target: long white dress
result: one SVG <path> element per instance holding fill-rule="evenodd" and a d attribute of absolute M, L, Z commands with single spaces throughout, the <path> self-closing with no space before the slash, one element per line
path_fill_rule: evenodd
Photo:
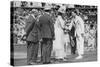
<path fill-rule="evenodd" d="M 64 59 L 65 55 L 64 48 L 64 33 L 62 28 L 64 27 L 64 23 L 65 23 L 61 16 L 58 16 L 54 25 L 55 31 L 55 40 L 53 42 L 53 51 L 55 54 L 55 58 L 58 59 Z"/>

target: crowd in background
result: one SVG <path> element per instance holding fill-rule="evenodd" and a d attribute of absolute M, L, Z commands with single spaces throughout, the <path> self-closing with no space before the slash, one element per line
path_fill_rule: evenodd
<path fill-rule="evenodd" d="M 22 45 L 26 44 L 25 38 L 24 35 L 26 34 L 25 29 L 26 23 L 29 16 L 34 10 L 34 9 L 38 11 L 38 15 L 44 14 L 43 13 L 43 12 L 42 8 L 24 8 L 18 7 L 20 8 L 14 7 L 16 8 L 12 8 L 14 9 L 13 13 L 12 17 L 13 15 L 13 22 L 12 27 L 13 25 L 12 33 L 13 31 L 14 44 L 17 45 Z M 85 45 L 87 50 L 93 48 L 93 50 L 95 46 L 95 49 L 97 45 L 96 44 L 97 38 L 96 40 L 97 36 L 97 17 L 96 19 L 97 15 L 97 11 L 96 10 L 86 9 L 87 10 L 83 9 L 85 10 L 79 9 L 76 10 L 78 11 L 80 16 L 81 16 L 85 23 L 84 22 L 85 32 L 85 40 L 84 38 L 85 42 Z M 53 8 L 51 14 L 51 15 L 53 19 L 54 22 L 57 16 L 57 9 Z M 72 10 L 73 12 L 74 8 L 67 8 L 65 16 L 65 20 L 66 18 L 70 19 L 67 17 L 70 17 L 70 14 Z"/>

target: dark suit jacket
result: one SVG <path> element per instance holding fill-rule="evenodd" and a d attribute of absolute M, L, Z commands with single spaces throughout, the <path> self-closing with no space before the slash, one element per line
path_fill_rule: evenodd
<path fill-rule="evenodd" d="M 40 35 L 40 31 L 38 26 L 37 23 L 37 21 L 33 18 L 35 17 L 30 16 L 32 17 L 29 17 L 25 31 L 26 31 L 27 35 L 27 40 L 26 38 L 27 41 L 36 42 L 40 40 L 41 39 Z"/>
<path fill-rule="evenodd" d="M 69 35 L 72 35 L 70 36 L 75 37 L 75 26 L 72 26 L 71 31 L 70 29 Z"/>
<path fill-rule="evenodd" d="M 54 36 L 54 27 L 53 23 L 54 23 L 50 15 L 45 13 L 44 15 L 40 16 L 39 20 L 39 24 L 41 31 L 41 37 L 44 38 L 53 38 Z"/>

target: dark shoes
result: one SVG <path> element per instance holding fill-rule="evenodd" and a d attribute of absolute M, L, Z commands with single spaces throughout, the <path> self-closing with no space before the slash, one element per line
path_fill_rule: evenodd
<path fill-rule="evenodd" d="M 52 62 L 43 62 L 43 64 L 50 64 Z"/>

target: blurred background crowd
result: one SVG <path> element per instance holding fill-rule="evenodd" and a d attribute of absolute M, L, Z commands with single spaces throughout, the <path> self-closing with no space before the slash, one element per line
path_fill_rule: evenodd
<path fill-rule="evenodd" d="M 13 34 L 13 44 L 16 45 L 22 45 L 26 44 L 26 42 L 23 38 L 23 36 L 27 33 L 24 31 L 26 24 L 27 20 L 29 15 L 33 12 L 34 15 L 34 9 L 38 11 L 38 15 L 44 14 L 43 13 L 43 8 L 46 7 L 51 7 L 52 9 L 51 15 L 54 21 L 55 21 L 55 20 L 57 16 L 57 11 L 60 7 L 61 6 L 65 6 L 62 8 L 66 8 L 66 12 L 65 17 L 67 18 L 71 16 L 71 14 L 70 14 L 72 11 L 77 9 L 78 14 L 81 16 L 85 23 L 84 22 L 85 32 L 85 45 L 86 49 L 90 48 L 93 46 L 90 44 L 94 44 L 96 49 L 97 45 L 97 41 L 96 43 L 97 39 L 97 6 L 92 6 L 82 5 L 78 5 L 62 4 L 55 4 L 51 3 L 51 4 L 40 2 L 42 3 L 37 2 L 39 3 L 35 2 L 28 2 L 24 1 L 20 2 L 22 1 L 19 2 L 15 1 L 17 2 L 12 2 L 11 5 L 11 12 L 13 12 L 11 15 L 11 28 L 12 26 L 11 30 L 11 34 Z"/>

